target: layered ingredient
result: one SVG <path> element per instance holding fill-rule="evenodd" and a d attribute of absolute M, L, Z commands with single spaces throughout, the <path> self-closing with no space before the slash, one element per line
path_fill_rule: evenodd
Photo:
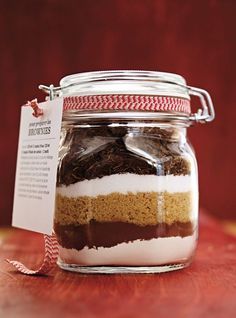
<path fill-rule="evenodd" d="M 152 265 L 171 264 L 188 259 L 193 253 L 196 240 L 197 196 L 197 185 L 196 176 L 192 170 L 193 164 L 190 157 L 180 143 L 175 131 L 170 132 L 157 128 L 147 131 L 120 129 L 103 128 L 94 132 L 95 139 L 90 137 L 91 131 L 86 132 L 81 130 L 65 136 L 65 144 L 69 139 L 70 146 L 69 151 L 62 158 L 59 167 L 54 228 L 60 244 L 60 257 L 63 262 L 72 264 L 85 265 Z"/>

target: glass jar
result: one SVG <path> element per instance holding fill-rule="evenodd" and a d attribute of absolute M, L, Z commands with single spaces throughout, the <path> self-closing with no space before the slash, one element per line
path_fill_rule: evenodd
<path fill-rule="evenodd" d="M 58 264 L 62 269 L 86 273 L 159 273 L 183 268 L 189 265 L 195 252 L 198 234 L 198 180 L 197 165 L 194 153 L 186 137 L 186 129 L 196 121 L 203 122 L 214 120 L 214 110 L 210 97 L 206 91 L 187 86 L 184 78 L 176 74 L 140 71 L 106 71 L 75 74 L 62 79 L 58 88 L 49 87 L 50 97 L 63 96 L 64 108 L 58 167 L 54 228 L 59 244 L 59 257 Z M 190 95 L 197 95 L 203 107 L 197 113 L 192 114 L 190 107 Z"/>

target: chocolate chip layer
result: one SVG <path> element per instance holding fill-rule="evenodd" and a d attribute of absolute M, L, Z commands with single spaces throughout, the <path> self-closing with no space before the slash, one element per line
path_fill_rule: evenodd
<path fill-rule="evenodd" d="M 185 175 L 190 173 L 190 162 L 182 155 L 186 152 L 184 144 L 180 142 L 180 138 L 175 136 L 175 130 L 166 130 L 158 128 L 136 127 L 111 127 L 104 125 L 99 127 L 89 128 L 77 128 L 67 131 L 64 140 L 64 146 L 68 149 L 61 156 L 58 172 L 57 184 L 69 185 L 87 179 L 100 178 L 104 176 L 108 176 L 113 174 L 126 173 L 162 175 Z"/>

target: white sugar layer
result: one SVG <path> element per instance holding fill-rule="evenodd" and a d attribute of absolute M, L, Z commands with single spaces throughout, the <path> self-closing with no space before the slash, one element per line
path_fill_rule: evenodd
<path fill-rule="evenodd" d="M 151 266 L 167 264 L 187 260 L 192 256 L 196 246 L 196 234 L 182 238 L 180 237 L 173 237 L 152 239 L 147 241 L 136 240 L 133 242 L 119 244 L 113 247 L 107 248 L 102 247 L 90 249 L 86 247 L 79 251 L 75 249 L 67 249 L 60 246 L 59 249 L 60 260 L 65 263 L 72 264 L 93 266 L 100 265 L 128 265 L 133 266 L 137 265 L 144 266 Z"/>
<path fill-rule="evenodd" d="M 116 192 L 123 194 L 126 194 L 130 192 L 134 193 L 141 192 L 162 192 L 166 191 L 171 193 L 180 192 L 186 192 L 196 190 L 197 187 L 196 176 L 192 175 L 180 175 L 176 176 L 172 175 L 159 176 L 151 175 L 140 175 L 128 173 L 126 174 L 116 174 L 99 178 L 89 180 L 85 180 L 72 184 L 68 186 L 64 186 L 57 187 L 57 193 L 69 197 L 88 196 L 95 197 L 99 195 L 107 195 Z"/>

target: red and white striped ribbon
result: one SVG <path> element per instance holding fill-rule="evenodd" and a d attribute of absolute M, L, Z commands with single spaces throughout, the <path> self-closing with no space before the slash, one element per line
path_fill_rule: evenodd
<path fill-rule="evenodd" d="M 58 256 L 58 243 L 55 235 L 54 234 L 52 235 L 44 235 L 45 251 L 44 259 L 42 264 L 39 269 L 33 270 L 32 270 L 28 268 L 23 264 L 17 261 L 6 259 L 7 262 L 12 265 L 20 272 L 27 275 L 44 275 L 51 271 L 54 266 L 56 263 Z"/>
<path fill-rule="evenodd" d="M 135 95 L 91 95 L 87 96 L 69 96 L 64 98 L 63 110 L 83 110 L 87 109 L 92 110 L 104 110 L 145 111 L 157 111 L 174 112 L 178 112 L 187 114 L 191 114 L 190 101 L 187 99 L 177 97 L 163 96 L 136 95 Z"/>

